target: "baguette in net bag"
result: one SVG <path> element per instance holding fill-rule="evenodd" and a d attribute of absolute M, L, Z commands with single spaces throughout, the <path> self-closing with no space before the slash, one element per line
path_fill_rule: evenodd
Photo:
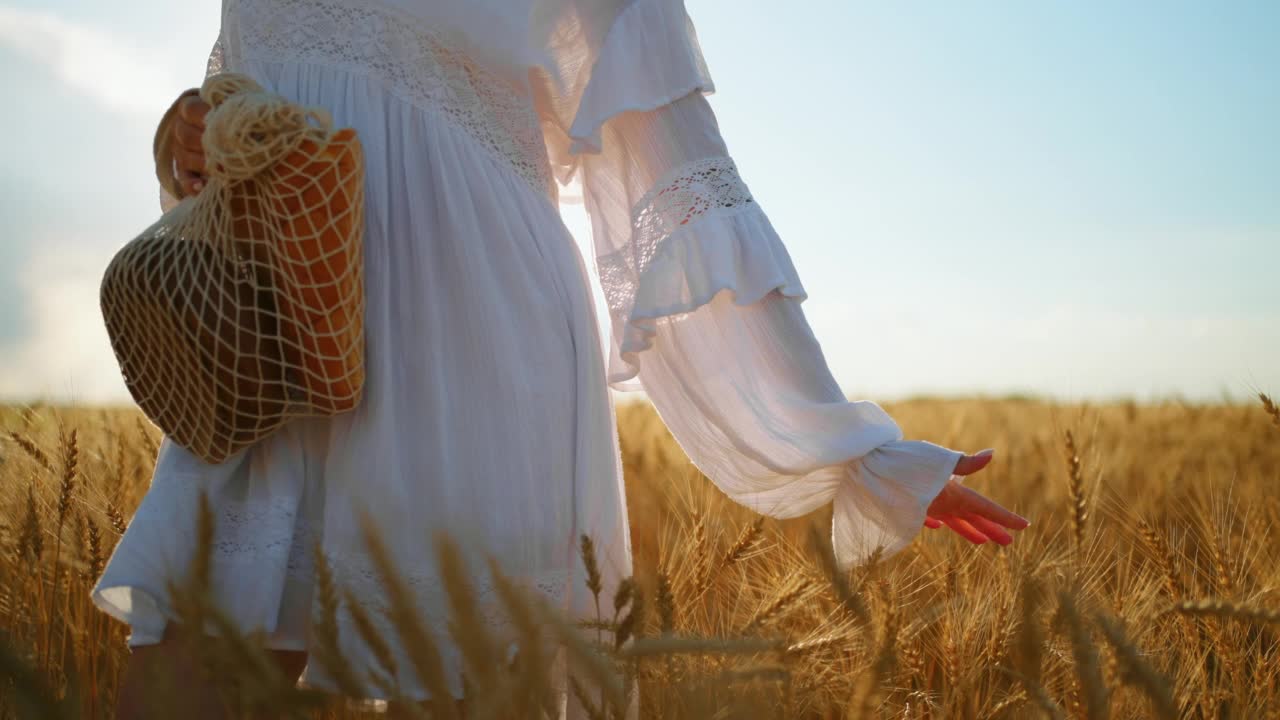
<path fill-rule="evenodd" d="M 146 415 L 174 441 L 207 462 L 216 463 L 272 433 L 292 417 L 336 414 L 356 408 L 364 385 L 363 153 L 354 129 L 333 130 L 330 116 L 322 109 L 302 107 L 263 89 L 247 76 L 223 72 L 207 78 L 198 92 L 209 105 L 203 140 L 208 178 L 201 193 L 185 198 L 172 173 L 171 126 L 178 102 L 168 110 L 156 132 L 156 172 L 166 190 L 181 201 L 119 251 L 106 268 L 100 290 L 100 302 L 110 341 L 130 393 Z"/>

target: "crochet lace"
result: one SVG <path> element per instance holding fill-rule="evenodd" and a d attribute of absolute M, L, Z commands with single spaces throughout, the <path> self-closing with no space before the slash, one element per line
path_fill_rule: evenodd
<path fill-rule="evenodd" d="M 472 138 L 485 152 L 507 166 L 542 195 L 555 192 L 538 115 L 527 92 L 468 58 L 445 33 L 415 16 L 389 6 L 357 0 L 230 0 L 226 7 L 221 35 L 209 59 L 208 72 L 234 68 L 245 59 L 273 62 L 298 62 L 319 64 L 378 78 L 392 94 L 415 106 L 437 114 Z"/>
<path fill-rule="evenodd" d="M 634 305 L 640 278 L 674 233 L 703 219 L 749 210 L 756 206 L 731 157 L 714 156 L 680 164 L 663 175 L 632 209 L 631 234 L 629 242 L 619 250 L 599 258 L 601 283 L 610 307 L 619 310 L 625 317 Z"/>

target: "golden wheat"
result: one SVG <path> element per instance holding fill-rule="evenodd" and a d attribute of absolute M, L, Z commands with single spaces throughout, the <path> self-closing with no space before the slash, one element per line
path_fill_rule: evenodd
<path fill-rule="evenodd" d="M 929 531 L 895 557 L 879 555 L 849 573 L 836 567 L 829 542 L 830 510 L 786 521 L 762 518 L 729 501 L 690 465 L 649 405 L 624 403 L 618 409 L 636 572 L 606 597 L 590 538 L 579 539 L 581 560 L 598 612 L 587 618 L 565 618 L 530 591 L 489 568 L 518 651 L 511 660 L 475 615 L 456 548 L 444 537 L 435 546 L 453 612 L 452 638 L 464 655 L 466 706 L 393 703 L 402 717 L 554 717 L 550 669 L 559 651 L 572 671 L 569 694 L 591 717 L 622 718 L 637 699 L 644 718 L 932 718 L 1109 717 L 1280 717 L 1280 499 L 1274 494 L 1280 466 L 1280 409 L 1261 393 L 1262 423 L 1255 406 L 1193 406 L 1182 402 L 1057 405 L 1028 399 L 918 400 L 885 405 L 911 436 L 945 438 L 948 445 L 1005 446 L 1010 451 L 967 481 L 1035 522 L 1009 546 L 973 546 L 947 530 Z M 0 409 L 0 435 L 12 449 L 0 466 L 0 717 L 109 717 L 128 655 L 123 627 L 90 604 L 87 593 L 144 492 L 158 449 L 157 433 L 136 410 L 30 405 Z M 448 692 L 436 638 L 418 616 L 372 521 L 364 533 L 390 604 L 386 618 L 371 615 L 355 603 L 317 554 L 313 659 L 346 695 L 370 681 L 395 698 L 405 677 L 414 677 L 434 695 Z M 243 634 L 209 601 L 207 559 L 196 556 L 189 577 L 174 579 L 175 609 L 187 627 L 207 622 L 219 635 L 201 639 L 198 654 L 233 712 L 328 719 L 372 716 L 376 709 L 291 686 L 252 635 Z M 342 656 L 337 627 L 343 618 L 378 660 L 372 679 L 356 677 Z M 182 693 L 157 682 L 152 700 L 159 707 Z M 1075 434 L 1054 429 L 1090 426 L 1085 463 Z M 403 664 L 389 651 L 387 627 L 405 644 Z M 202 553 L 209 549 L 211 524 L 196 518 Z M 1067 483 L 1053 482 L 1066 448 Z"/>
<path fill-rule="evenodd" d="M 1269 415 L 1276 426 L 1280 428 L 1280 409 L 1270 396 L 1264 393 L 1259 393 L 1259 397 L 1265 412 Z"/>

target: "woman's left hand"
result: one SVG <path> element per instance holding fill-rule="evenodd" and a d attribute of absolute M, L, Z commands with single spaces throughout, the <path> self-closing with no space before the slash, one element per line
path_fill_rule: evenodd
<path fill-rule="evenodd" d="M 1030 525 L 1029 521 L 961 483 L 956 478 L 951 478 L 929 506 L 924 525 L 935 530 L 945 525 L 977 545 L 992 540 L 1002 545 L 1009 545 L 1014 538 L 1004 529 L 1022 530 Z M 966 455 L 958 461 L 953 475 L 969 475 L 985 467 L 991 459 L 993 451 L 984 451 L 975 455 Z"/>

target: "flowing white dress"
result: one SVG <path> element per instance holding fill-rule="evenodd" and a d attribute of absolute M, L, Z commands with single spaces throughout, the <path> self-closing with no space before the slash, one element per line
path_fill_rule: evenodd
<path fill-rule="evenodd" d="M 164 437 L 148 491 L 92 594 L 99 607 L 131 625 L 131 645 L 157 643 L 170 616 L 165 582 L 185 577 L 192 558 L 197 492 L 208 491 L 216 519 L 212 568 L 215 599 L 245 630 L 264 630 L 271 648 L 306 650 L 312 613 L 313 546 L 318 544 L 340 585 L 379 623 L 387 603 L 360 535 L 360 512 L 371 514 L 444 650 L 455 694 L 461 693 L 459 658 L 448 637 L 446 599 L 436 580 L 432 533 L 447 530 L 471 551 L 480 608 L 496 629 L 503 625 L 481 556 L 486 553 L 569 613 L 592 614 L 576 540 L 584 533 L 594 537 L 608 592 L 632 567 L 616 424 L 609 388 L 645 391 L 691 461 L 732 499 L 773 517 L 793 517 L 834 501 L 833 541 L 841 563 L 856 564 L 880 544 L 891 555 L 910 542 L 962 453 L 929 442 L 904 440 L 899 426 L 874 402 L 845 399 L 800 308 L 806 294 L 788 252 L 735 167 L 707 99 L 714 89 L 682 0 L 224 0 L 221 29 L 208 69 L 247 72 L 269 90 L 330 111 L 336 126 L 354 126 L 363 141 L 367 166 L 365 247 L 367 380 L 361 405 L 342 416 L 300 419 L 218 465 L 205 463 Z M 602 350 L 587 266 L 559 213 L 559 185 L 580 182 L 611 330 L 607 358 Z M 345 612 L 339 613 L 340 644 L 362 674 L 378 666 Z M 399 660 L 401 692 L 410 697 L 429 697 L 388 627 L 383 630 Z M 332 688 L 322 666 L 312 661 L 303 682 Z"/>

